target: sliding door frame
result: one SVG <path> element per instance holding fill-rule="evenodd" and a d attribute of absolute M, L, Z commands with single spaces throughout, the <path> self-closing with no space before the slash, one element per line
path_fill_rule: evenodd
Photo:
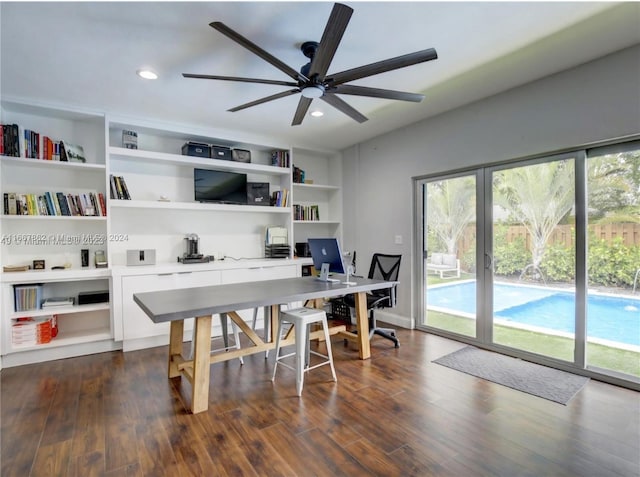
<path fill-rule="evenodd" d="M 417 329 L 465 343 L 574 373 L 596 378 L 603 381 L 640 391 L 640 382 L 615 373 L 588 366 L 586 353 L 587 337 L 587 256 L 587 159 L 594 155 L 592 151 L 615 150 L 638 143 L 639 136 L 633 137 L 541 155 L 462 169 L 441 174 L 430 174 L 413 178 L 414 198 L 414 259 L 413 270 L 414 296 L 420 298 L 414 301 L 413 313 Z M 493 222 L 492 172 L 512 168 L 564 159 L 574 159 L 575 198 L 575 330 L 573 362 L 566 361 L 494 343 L 492 314 L 493 268 L 492 252 L 493 248 L 492 226 Z M 427 183 L 465 176 L 476 175 L 476 297 L 478 305 L 476 311 L 476 337 L 462 335 L 424 325 L 426 300 L 424 285 L 426 277 L 424 250 L 425 231 L 423 186 Z"/>

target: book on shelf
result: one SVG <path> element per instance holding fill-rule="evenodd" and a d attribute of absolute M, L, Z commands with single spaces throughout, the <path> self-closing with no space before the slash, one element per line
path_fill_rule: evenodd
<path fill-rule="evenodd" d="M 276 150 L 271 152 L 271 161 L 273 166 L 281 167 L 286 168 L 290 167 L 290 158 L 289 151 L 285 150 Z"/>
<path fill-rule="evenodd" d="M 110 175 L 110 180 L 111 190 L 110 188 L 111 199 L 131 200 L 131 195 L 130 197 L 129 191 L 123 176 Z"/>
<path fill-rule="evenodd" d="M 271 205 L 277 207 L 287 207 L 289 199 L 289 191 L 283 188 L 282 190 L 278 190 L 273 192 L 271 198 Z"/>
<path fill-rule="evenodd" d="M 66 306 L 73 306 L 75 302 L 75 297 L 50 297 L 44 299 L 41 306 L 43 309 L 46 308 Z"/>
<path fill-rule="evenodd" d="M 293 207 L 294 220 L 303 221 L 320 221 L 319 206 L 317 205 L 306 205 L 294 204 Z"/>
<path fill-rule="evenodd" d="M 15 311 L 17 312 L 33 310 L 39 309 L 42 299 L 42 284 L 25 284 L 23 285 L 14 285 L 14 297 Z"/>
<path fill-rule="evenodd" d="M 302 169 L 294 165 L 293 168 L 293 182 L 296 183 L 305 183 L 305 171 Z"/>
<path fill-rule="evenodd" d="M 12 320 L 12 344 L 17 345 L 25 346 L 43 344 L 49 343 L 54 336 L 53 328 L 55 319 L 53 315 L 35 318 L 31 317 L 23 317 Z M 57 326 L 55 335 L 57 335 Z"/>
<path fill-rule="evenodd" d="M 8 192 L 4 193 L 4 215 L 56 216 L 106 216 L 106 204 L 102 193 L 93 192 L 74 194 L 59 192 L 50 192 L 48 191 L 38 195 L 34 194 L 20 194 L 12 192 Z"/>

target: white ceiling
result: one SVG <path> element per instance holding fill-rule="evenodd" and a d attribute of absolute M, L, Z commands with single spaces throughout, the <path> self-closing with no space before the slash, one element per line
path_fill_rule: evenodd
<path fill-rule="evenodd" d="M 75 106 L 133 116 L 218 129 L 238 130 L 297 146 L 326 149 L 340 149 L 416 121 L 585 62 L 640 42 L 640 3 L 597 2 L 347 2 L 355 10 L 328 73 L 336 72 L 432 47 L 438 51 L 439 59 L 356 81 L 352 84 L 426 94 L 425 100 L 419 104 L 351 96 L 341 97 L 370 119 L 361 125 L 317 99 L 310 109 L 323 109 L 325 117 L 318 119 L 307 116 L 301 126 L 290 127 L 299 94 L 231 114 L 228 109 L 290 88 L 286 87 L 182 78 L 182 72 L 272 79 L 290 81 L 289 77 L 209 26 L 211 21 L 221 21 L 297 70 L 307 61 L 298 48 L 303 41 L 320 39 L 333 4 L 329 2 L 69 2 L 1 2 L 1 92 L 4 97 Z M 144 81 L 134 74 L 142 66 L 152 67 L 161 77 L 156 81 Z"/>

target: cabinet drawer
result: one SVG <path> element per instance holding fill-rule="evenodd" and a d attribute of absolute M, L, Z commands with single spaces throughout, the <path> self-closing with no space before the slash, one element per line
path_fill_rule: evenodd
<path fill-rule="evenodd" d="M 253 268 L 226 270 L 222 271 L 221 283 L 226 284 L 243 282 L 269 280 L 269 279 L 290 278 L 297 276 L 296 267 L 295 265 L 288 265 L 286 266 Z"/>

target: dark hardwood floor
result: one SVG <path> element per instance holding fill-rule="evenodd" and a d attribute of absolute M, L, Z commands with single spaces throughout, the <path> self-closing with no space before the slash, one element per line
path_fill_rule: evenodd
<path fill-rule="evenodd" d="M 372 360 L 357 361 L 357 351 L 336 338 L 333 342 L 338 382 L 333 383 L 327 366 L 308 373 L 301 399 L 295 396 L 294 373 L 280 366 L 275 384 L 270 381 L 273 365 L 273 351 L 267 361 L 262 354 L 245 357 L 244 367 L 236 360 L 212 366 L 209 411 L 192 416 L 184 410 L 186 380 L 166 378 L 167 347 L 125 353 L 113 352 L 1 370 L 1 473 L 2 477 L 51 476 L 386 476 L 636 476 L 640 474 L 640 393 L 591 380 L 567 406 L 538 398 L 437 365 L 430 361 L 465 345 L 417 331 L 399 330 L 401 349 L 376 336 L 372 343 Z"/>

